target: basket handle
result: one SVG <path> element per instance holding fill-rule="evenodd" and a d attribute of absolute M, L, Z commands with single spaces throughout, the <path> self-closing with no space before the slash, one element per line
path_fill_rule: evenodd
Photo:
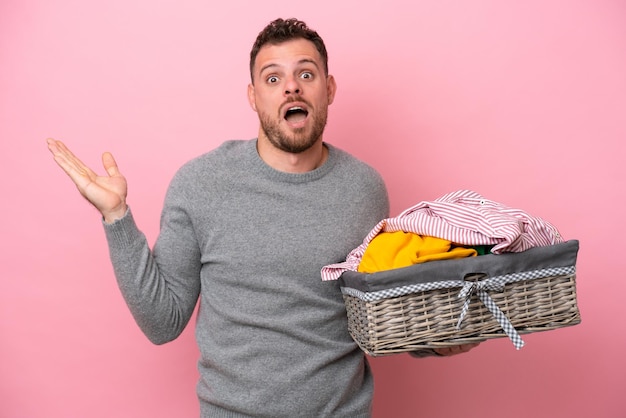
<path fill-rule="evenodd" d="M 466 273 L 463 279 L 463 280 L 467 282 L 478 282 L 486 280 L 489 276 L 485 273 L 482 273 L 475 272 L 471 273 Z"/>

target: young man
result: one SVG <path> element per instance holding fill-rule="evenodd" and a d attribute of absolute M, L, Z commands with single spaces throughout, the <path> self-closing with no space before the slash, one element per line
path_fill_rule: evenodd
<path fill-rule="evenodd" d="M 102 155 L 107 176 L 98 176 L 75 157 L 60 141 L 47 140 L 55 159 L 84 195 L 102 214 L 112 262 L 121 291 L 138 325 L 154 344 L 163 344 L 176 338 L 185 328 L 199 299 L 200 305 L 195 333 L 200 350 L 198 394 L 202 417 L 319 417 L 369 417 L 374 383 L 366 359 L 348 334 L 345 309 L 337 282 L 321 282 L 320 268 L 327 264 L 344 260 L 378 221 L 388 216 L 388 196 L 383 181 L 375 170 L 322 140 L 328 109 L 336 93 L 335 79 L 328 74 L 327 53 L 322 39 L 301 21 L 277 19 L 269 24 L 258 36 L 250 56 L 251 82 L 248 89 L 249 104 L 261 120 L 257 139 L 246 141 L 227 141 L 218 148 L 187 163 L 177 172 L 168 189 L 162 215 L 160 234 L 152 251 L 137 226 L 126 202 L 127 184 L 110 153 Z M 470 346 L 441 352 L 446 355 L 468 350 Z"/>

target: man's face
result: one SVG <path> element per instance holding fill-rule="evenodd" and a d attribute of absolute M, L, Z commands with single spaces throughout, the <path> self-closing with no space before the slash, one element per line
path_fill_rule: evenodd
<path fill-rule="evenodd" d="M 327 119 L 328 105 L 332 103 L 336 88 L 333 76 L 325 76 L 322 58 L 312 42 L 302 39 L 296 39 L 276 45 L 265 45 L 259 52 L 255 61 L 253 73 L 253 83 L 248 86 L 248 96 L 251 107 L 258 113 L 261 126 L 260 135 L 265 135 L 271 144 L 280 150 L 292 153 L 299 153 L 307 150 L 321 138 Z"/>

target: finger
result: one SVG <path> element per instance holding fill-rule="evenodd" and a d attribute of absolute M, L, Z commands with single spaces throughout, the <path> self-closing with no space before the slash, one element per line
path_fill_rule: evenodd
<path fill-rule="evenodd" d="M 449 348 L 449 355 L 453 355 L 460 354 L 464 352 L 464 346 L 462 345 L 458 346 L 454 346 Z"/>
<path fill-rule="evenodd" d="M 470 343 L 466 344 L 461 344 L 463 345 L 444 347 L 435 349 L 436 353 L 442 356 L 450 356 L 464 353 L 469 351 L 479 345 L 479 343 Z"/>
<path fill-rule="evenodd" d="M 440 348 L 435 348 L 434 350 L 438 355 L 443 356 L 449 356 L 452 354 L 451 349 L 452 351 L 451 347 L 444 347 Z"/>
<path fill-rule="evenodd" d="M 468 343 L 470 344 L 463 344 L 455 347 L 451 347 L 453 354 L 458 354 L 465 353 L 469 351 L 474 348 L 477 344 L 473 343 Z"/>
<path fill-rule="evenodd" d="M 471 343 L 463 345 L 462 344 L 462 348 L 463 352 L 467 352 L 471 350 L 479 345 L 479 343 Z"/>
<path fill-rule="evenodd" d="M 69 161 L 76 158 L 71 152 L 65 145 L 63 142 L 50 138 L 47 139 L 48 147 L 54 156 L 64 157 L 63 158 Z"/>
<path fill-rule="evenodd" d="M 97 175 L 83 163 L 61 142 L 50 138 L 47 141 L 49 150 L 53 155 L 55 161 L 78 186 L 84 185 L 92 180 Z"/>
<path fill-rule="evenodd" d="M 63 157 L 66 161 L 74 166 L 77 171 L 84 173 L 91 177 L 95 176 L 95 173 L 77 157 L 71 152 L 63 142 L 57 140 L 57 147 L 59 151 Z"/>
<path fill-rule="evenodd" d="M 110 152 L 106 152 L 102 155 L 102 159 L 103 165 L 105 169 L 109 176 L 116 176 L 120 175 L 119 169 L 115 160 L 113 156 Z"/>
<path fill-rule="evenodd" d="M 68 165 L 77 165 L 76 162 L 77 158 L 71 152 L 62 142 L 52 139 L 47 139 L 49 151 L 51 151 L 56 160 L 62 161 Z"/>

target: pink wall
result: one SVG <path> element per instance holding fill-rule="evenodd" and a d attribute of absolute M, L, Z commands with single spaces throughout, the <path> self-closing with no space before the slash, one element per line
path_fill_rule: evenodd
<path fill-rule="evenodd" d="M 185 161 L 229 138 L 250 138 L 256 134 L 256 116 L 246 104 L 247 56 L 253 39 L 265 23 L 277 16 L 304 18 L 325 37 L 339 89 L 325 138 L 376 166 L 388 182 L 394 215 L 409 205 L 461 188 L 471 188 L 490 198 L 543 217 L 557 225 L 565 237 L 581 240 L 578 286 L 582 325 L 525 337 L 526 347 L 517 352 L 506 339 L 488 342 L 467 355 L 454 358 L 416 360 L 404 355 L 375 359 L 375 417 L 626 417 L 625 325 L 626 258 L 619 253 L 624 236 L 626 107 L 626 4 L 617 0 L 501 2 L 401 1 L 372 2 L 352 1 L 285 2 L 195 1 L 166 2 L 113 0 L 108 2 L 3 0 L 0 4 L 0 135 L 5 153 L 0 166 L 1 217 L 0 222 L 0 417 L 195 417 L 196 350 L 191 326 L 178 341 L 159 347 L 152 346 L 137 329 L 117 290 L 97 214 L 82 200 L 48 154 L 44 140 L 50 136 L 64 140 L 93 167 L 100 167 L 99 153 L 112 150 L 130 183 L 130 203 L 149 240 L 155 240 L 164 190 L 174 171 Z"/>

